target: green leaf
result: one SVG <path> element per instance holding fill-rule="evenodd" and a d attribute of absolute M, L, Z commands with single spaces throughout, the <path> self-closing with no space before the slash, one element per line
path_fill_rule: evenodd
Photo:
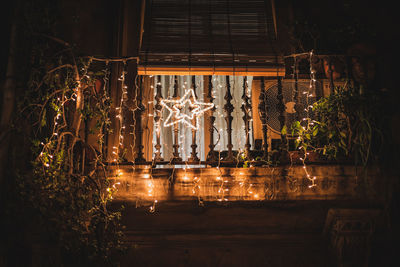
<path fill-rule="evenodd" d="M 46 109 L 44 109 L 43 112 L 41 120 L 41 125 L 40 123 L 41 127 L 44 127 L 46 124 Z"/>
<path fill-rule="evenodd" d="M 295 142 L 295 148 L 297 149 L 299 147 L 300 141 L 296 138 L 294 142 Z"/>
<path fill-rule="evenodd" d="M 344 139 L 340 139 L 340 143 L 344 149 L 346 147 L 346 143 L 345 143 Z"/>
<path fill-rule="evenodd" d="M 313 136 L 316 136 L 318 133 L 319 129 L 315 127 L 312 133 Z"/>
<path fill-rule="evenodd" d="M 248 162 L 249 161 L 245 161 L 243 165 L 243 168 L 248 168 L 249 167 Z"/>
<path fill-rule="evenodd" d="M 287 129 L 286 125 L 284 125 L 281 131 L 282 135 L 287 135 Z"/>
<path fill-rule="evenodd" d="M 302 145 L 304 151 L 307 151 L 308 145 L 304 143 Z"/>

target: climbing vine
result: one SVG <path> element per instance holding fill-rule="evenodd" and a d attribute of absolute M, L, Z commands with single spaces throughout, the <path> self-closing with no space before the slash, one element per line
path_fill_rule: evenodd
<path fill-rule="evenodd" d="M 63 259 L 74 260 L 80 263 L 98 261 L 103 263 L 111 260 L 113 255 L 123 249 L 122 236 L 122 227 L 120 223 L 120 212 L 110 211 L 109 207 L 115 187 L 106 177 L 103 164 L 105 135 L 110 131 L 109 111 L 111 102 L 107 94 L 108 79 L 110 70 L 107 66 L 97 72 L 89 71 L 91 61 L 84 58 L 75 58 L 72 50 L 67 47 L 66 52 L 53 57 L 45 57 L 49 51 L 43 51 L 33 58 L 32 70 L 29 80 L 27 93 L 19 102 L 19 120 L 34 122 L 28 134 L 32 142 L 32 162 L 30 170 L 19 177 L 20 192 L 28 206 L 36 211 L 51 242 L 59 246 Z M 98 141 L 97 146 L 90 145 L 87 141 L 88 135 L 94 135 Z"/>
<path fill-rule="evenodd" d="M 25 93 L 16 99 L 17 105 L 13 120 L 14 143 L 20 140 L 28 140 L 29 146 L 16 145 L 11 152 L 14 169 L 8 170 L 9 178 L 7 197 L 9 201 L 3 214 L 7 215 L 7 220 L 3 222 L 6 227 L 11 227 L 18 221 L 18 229 L 14 230 L 20 232 L 27 246 L 41 245 L 48 252 L 39 264 L 53 266 L 68 264 L 74 266 L 109 265 L 116 264 L 120 254 L 125 250 L 122 233 L 121 214 L 118 208 L 111 208 L 111 202 L 116 185 L 107 178 L 104 164 L 106 149 L 105 142 L 107 134 L 111 132 L 109 85 L 110 65 L 105 62 L 101 64 L 94 64 L 90 58 L 79 55 L 71 45 L 53 35 L 52 12 L 45 12 L 50 18 L 40 18 L 28 14 L 43 14 L 27 12 L 23 23 L 30 26 L 25 28 L 23 34 L 27 41 L 27 55 L 30 60 L 21 75 Z M 10 242 L 15 242 L 15 232 L 9 236 Z M 96 139 L 98 144 L 89 143 L 89 138 Z M 26 4 L 25 9 L 33 8 Z M 39 3 L 35 8 L 40 8 Z M 22 156 L 23 162 L 19 162 Z"/>

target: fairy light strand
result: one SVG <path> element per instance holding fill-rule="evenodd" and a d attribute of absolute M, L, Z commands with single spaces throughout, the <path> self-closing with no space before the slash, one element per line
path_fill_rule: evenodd
<path fill-rule="evenodd" d="M 309 54 L 310 74 L 310 83 L 306 90 L 302 92 L 306 97 L 306 106 L 305 110 L 304 110 L 306 114 L 305 118 L 303 118 L 303 122 L 306 122 L 305 126 L 302 126 L 304 131 L 309 131 L 311 126 L 314 124 L 311 120 L 310 115 L 310 109 L 311 111 L 313 107 L 314 106 L 309 103 L 309 98 L 313 96 L 313 93 L 315 90 L 316 77 L 315 72 L 316 72 L 313 67 L 313 60 L 314 54 L 312 50 Z M 307 168 L 307 166 L 305 162 L 309 153 L 308 151 L 307 153 L 307 148 L 303 146 L 300 146 L 299 149 L 304 151 L 304 156 L 299 158 L 301 161 L 303 165 L 303 169 L 305 173 L 306 177 L 311 183 L 311 184 L 307 187 L 312 188 L 316 186 L 316 176 L 312 176 L 309 172 Z"/>

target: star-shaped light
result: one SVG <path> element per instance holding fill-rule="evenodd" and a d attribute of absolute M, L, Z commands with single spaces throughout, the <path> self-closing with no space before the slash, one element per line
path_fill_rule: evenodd
<path fill-rule="evenodd" d="M 202 115 L 207 111 L 214 107 L 214 103 L 207 103 L 201 102 L 197 100 L 193 89 L 185 90 L 185 93 L 183 97 L 179 99 L 172 99 L 170 100 L 166 99 L 162 99 L 160 103 L 162 106 L 166 108 L 169 112 L 168 116 L 164 123 L 164 127 L 169 127 L 173 125 L 181 122 L 191 128 L 195 130 L 199 130 L 199 120 Z M 188 114 L 183 113 L 182 111 L 187 104 L 189 105 L 190 109 L 190 113 Z M 191 122 L 195 119 L 195 125 Z"/>

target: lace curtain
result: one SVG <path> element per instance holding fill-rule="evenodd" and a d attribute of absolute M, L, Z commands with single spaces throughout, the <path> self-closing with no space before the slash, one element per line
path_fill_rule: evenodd
<path fill-rule="evenodd" d="M 214 138 L 215 142 L 219 141 L 214 150 L 227 150 L 227 127 L 223 108 L 226 102 L 224 98 L 227 89 L 226 84 L 226 76 L 212 76 L 214 103 L 216 107 L 214 114 L 216 118 L 214 125 L 218 132 L 214 130 Z M 231 93 L 233 98 L 231 102 L 234 107 L 232 126 L 232 136 L 233 150 L 243 149 L 246 141 L 243 117 L 243 112 L 241 108 L 243 102 L 242 98 L 243 92 L 243 76 L 230 76 Z M 164 127 L 163 123 L 167 119 L 168 113 L 164 108 L 162 112 L 161 135 L 160 133 L 162 149 L 161 147 L 162 156 L 166 160 L 170 160 L 173 152 L 173 127 Z M 179 122 L 179 153 L 183 160 L 187 160 L 190 156 L 191 151 L 192 135 L 191 129 Z M 206 123 L 203 115 L 200 120 L 200 127 L 196 134 L 197 154 L 200 160 L 204 161 L 206 157 L 205 153 L 205 149 L 209 144 L 205 142 L 204 133 L 209 130 L 208 121 Z M 164 99 L 172 98 L 174 86 L 174 76 L 163 75 L 161 77 L 162 95 Z M 191 88 L 192 82 L 192 76 L 187 75 L 185 76 L 178 76 L 178 95 L 183 96 L 186 89 Z M 204 88 L 204 76 L 195 76 L 197 97 L 199 101 L 204 101 L 208 88 Z M 247 76 L 248 89 L 247 94 L 251 97 L 252 76 Z M 250 141 L 253 146 L 253 142 L 252 133 L 252 127 L 250 127 Z M 153 134 L 153 147 L 156 141 L 155 128 Z"/>

